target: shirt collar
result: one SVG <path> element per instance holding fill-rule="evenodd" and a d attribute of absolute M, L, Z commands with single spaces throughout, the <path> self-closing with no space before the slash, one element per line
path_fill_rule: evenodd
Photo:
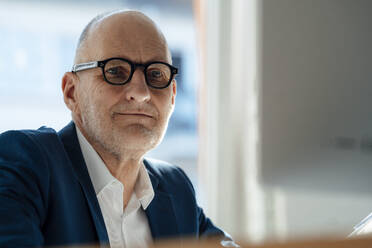
<path fill-rule="evenodd" d="M 90 176 L 96 195 L 98 195 L 104 188 L 106 186 L 114 181 L 117 181 L 121 184 L 110 172 L 107 168 L 104 162 L 98 154 L 84 136 L 81 132 L 79 128 L 76 126 L 77 135 L 83 156 L 88 169 L 88 172 Z M 143 209 L 146 209 L 151 202 L 154 197 L 154 192 L 149 175 L 143 163 L 142 163 L 139 170 L 139 174 L 134 188 L 134 192 L 141 204 Z"/>
<path fill-rule="evenodd" d="M 151 202 L 154 197 L 154 192 L 149 175 L 143 163 L 142 162 L 140 169 L 139 168 L 139 173 L 136 184 L 135 185 L 134 191 L 144 210 L 145 209 L 146 209 Z"/>

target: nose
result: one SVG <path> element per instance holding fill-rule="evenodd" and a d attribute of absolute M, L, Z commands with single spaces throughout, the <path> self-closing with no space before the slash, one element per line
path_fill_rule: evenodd
<path fill-rule="evenodd" d="M 128 101 L 145 102 L 149 101 L 151 98 L 150 92 L 148 86 L 147 86 L 144 74 L 142 70 L 142 68 L 137 68 L 134 72 L 130 82 L 129 81 L 126 88 L 124 91 L 126 95 L 126 98 Z"/>

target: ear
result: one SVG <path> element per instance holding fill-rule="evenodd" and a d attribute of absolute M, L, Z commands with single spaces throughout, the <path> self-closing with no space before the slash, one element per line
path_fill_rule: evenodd
<path fill-rule="evenodd" d="M 174 79 L 172 83 L 172 105 L 176 104 L 175 103 L 175 101 L 177 90 L 177 83 L 175 79 Z"/>
<path fill-rule="evenodd" d="M 62 89 L 64 97 L 64 101 L 67 107 L 73 112 L 75 112 L 77 105 L 76 94 L 77 96 L 76 86 L 79 80 L 79 79 L 75 73 L 70 72 L 66 72 L 63 77 L 62 80 Z"/>

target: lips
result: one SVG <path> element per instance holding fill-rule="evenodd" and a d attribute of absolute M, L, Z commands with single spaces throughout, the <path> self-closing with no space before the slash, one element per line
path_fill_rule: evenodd
<path fill-rule="evenodd" d="M 143 112 L 119 112 L 121 113 L 116 113 L 114 114 L 125 116 L 134 116 L 141 117 L 154 118 L 154 116 L 152 114 Z"/>

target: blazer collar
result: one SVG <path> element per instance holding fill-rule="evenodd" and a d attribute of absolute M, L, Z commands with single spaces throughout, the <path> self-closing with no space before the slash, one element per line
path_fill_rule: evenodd
<path fill-rule="evenodd" d="M 109 241 L 104 221 L 99 205 L 88 171 L 81 150 L 80 145 L 78 141 L 75 124 L 71 121 L 68 125 L 58 132 L 60 138 L 70 159 L 73 169 L 85 195 L 96 229 L 99 241 L 102 245 L 107 245 Z"/>
<path fill-rule="evenodd" d="M 177 220 L 173 196 L 167 192 L 162 189 L 162 184 L 161 179 L 154 170 L 152 166 L 149 161 L 145 159 L 144 162 L 146 168 L 149 174 L 152 185 L 155 193 L 154 198 L 146 210 L 146 215 L 147 215 L 151 230 L 154 240 L 165 238 L 174 238 L 180 236 L 179 224 Z"/>

